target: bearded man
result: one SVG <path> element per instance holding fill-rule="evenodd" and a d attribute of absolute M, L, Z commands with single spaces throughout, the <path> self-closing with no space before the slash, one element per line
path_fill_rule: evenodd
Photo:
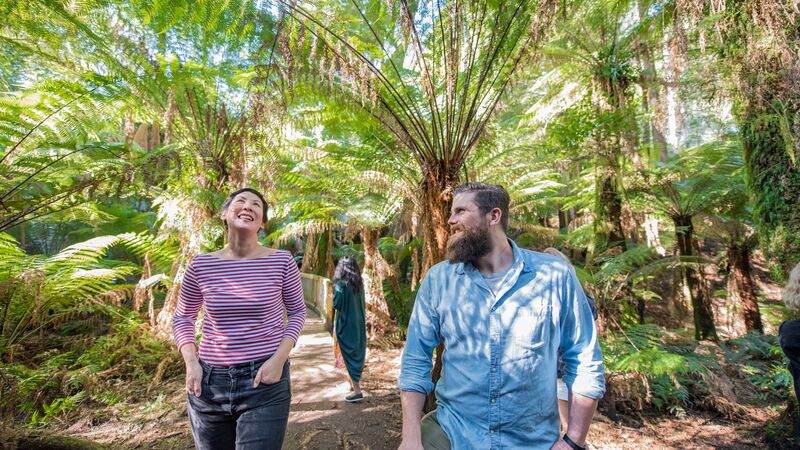
<path fill-rule="evenodd" d="M 400 449 L 557 449 L 561 450 L 582 449 L 598 400 L 605 391 L 602 358 L 592 314 L 582 288 L 568 263 L 556 257 L 519 248 L 506 234 L 508 226 L 509 195 L 502 187 L 481 183 L 466 183 L 456 188 L 449 222 L 452 233 L 447 245 L 447 260 L 432 267 L 419 288 L 409 325 L 398 384 L 400 389 L 403 414 L 403 431 Z M 570 392 L 570 416 L 566 433 L 560 437 L 556 389 L 557 362 L 560 349 L 565 365 L 564 380 Z M 441 340 L 445 347 L 441 377 L 436 387 L 437 409 L 422 418 L 425 396 L 435 388 L 430 377 L 433 350 Z"/>

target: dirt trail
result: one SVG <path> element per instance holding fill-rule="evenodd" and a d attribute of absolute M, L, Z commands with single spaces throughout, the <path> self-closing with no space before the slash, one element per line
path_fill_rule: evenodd
<path fill-rule="evenodd" d="M 334 368 L 332 337 L 324 330 L 320 318 L 309 318 L 297 346 L 292 355 L 292 405 L 284 448 L 288 450 L 303 449 L 351 449 L 368 448 L 373 449 L 398 448 L 400 435 L 399 396 L 394 388 L 394 382 L 399 361 L 399 352 L 393 352 L 390 360 L 385 362 L 383 353 L 370 352 L 367 357 L 366 368 L 362 382 L 365 398 L 362 402 L 351 404 L 343 400 L 350 390 L 343 371 Z"/>

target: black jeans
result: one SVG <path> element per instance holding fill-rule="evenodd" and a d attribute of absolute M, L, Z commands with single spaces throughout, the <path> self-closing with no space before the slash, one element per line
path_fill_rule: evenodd
<path fill-rule="evenodd" d="M 779 328 L 780 344 L 783 351 L 789 360 L 788 369 L 792 376 L 794 382 L 795 392 L 798 398 L 798 403 L 800 403 L 800 320 L 789 320 L 782 323 Z"/>
<path fill-rule="evenodd" d="M 188 393 L 188 412 L 196 448 L 200 450 L 279 450 L 282 446 L 287 425 L 291 396 L 291 392 L 288 359 L 283 368 L 281 378 L 278 382 L 253 388 L 253 381 L 258 370 L 266 359 L 228 367 L 214 367 L 202 361 L 201 365 L 203 369 L 202 392 L 200 398 Z"/>

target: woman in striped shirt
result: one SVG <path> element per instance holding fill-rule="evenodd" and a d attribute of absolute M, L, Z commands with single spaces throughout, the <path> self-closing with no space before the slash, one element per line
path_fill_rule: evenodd
<path fill-rule="evenodd" d="M 280 449 L 284 438 L 291 399 L 288 356 L 298 339 L 304 324 L 306 311 L 298 269 L 290 253 L 264 247 L 258 241 L 258 233 L 266 221 L 267 205 L 260 192 L 250 189 L 242 189 L 231 194 L 222 206 L 221 218 L 228 233 L 228 243 L 221 251 L 195 257 L 186 271 L 173 321 L 173 333 L 186 365 L 186 389 L 188 393 L 188 412 L 197 449 Z M 194 325 L 201 306 L 205 309 L 199 352 L 195 342 Z"/>

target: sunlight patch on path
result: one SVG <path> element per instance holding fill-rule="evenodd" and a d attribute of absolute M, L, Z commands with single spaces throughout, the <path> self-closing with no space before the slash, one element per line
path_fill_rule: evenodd
<path fill-rule="evenodd" d="M 334 367 L 333 346 L 333 340 L 330 334 L 324 330 L 322 320 L 309 312 L 304 329 L 296 346 L 291 355 L 292 397 L 292 411 L 309 410 L 310 404 L 314 404 L 312 409 L 318 410 L 336 408 L 332 403 L 342 402 L 343 398 L 349 391 L 349 385 L 346 381 L 343 369 L 338 370 Z"/>

